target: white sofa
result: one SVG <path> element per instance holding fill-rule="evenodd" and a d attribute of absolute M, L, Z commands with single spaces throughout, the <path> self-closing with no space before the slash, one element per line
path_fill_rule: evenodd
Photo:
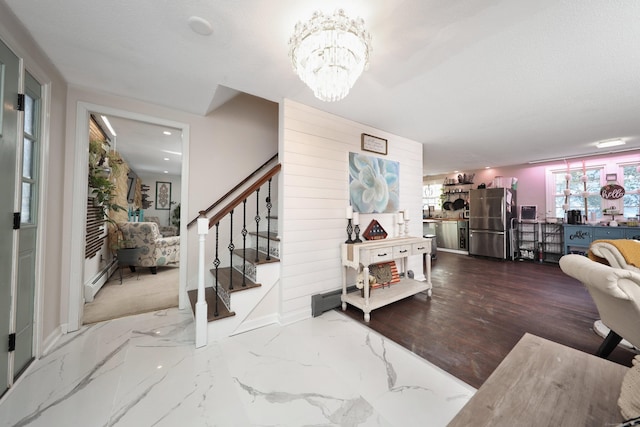
<path fill-rule="evenodd" d="M 597 352 L 597 355 L 606 358 L 623 338 L 636 348 L 640 348 L 640 273 L 631 270 L 614 267 L 595 261 L 581 255 L 570 254 L 563 256 L 560 260 L 560 267 L 564 273 L 577 279 L 585 285 L 594 301 L 603 323 L 611 330 Z"/>

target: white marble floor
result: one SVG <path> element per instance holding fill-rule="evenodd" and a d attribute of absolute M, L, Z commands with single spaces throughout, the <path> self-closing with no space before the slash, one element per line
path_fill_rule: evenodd
<path fill-rule="evenodd" d="M 475 392 L 473 388 L 371 330 L 335 311 L 287 326 L 270 326 L 228 338 L 202 349 L 194 349 L 192 315 L 186 310 L 169 309 L 95 324 L 64 336 L 48 354 L 34 363 L 0 403 L 0 426 L 136 426 L 360 426 L 445 426 Z"/>

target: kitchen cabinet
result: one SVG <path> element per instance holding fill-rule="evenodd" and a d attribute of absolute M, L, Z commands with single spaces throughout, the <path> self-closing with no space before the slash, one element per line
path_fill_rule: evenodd
<path fill-rule="evenodd" d="M 432 295 L 431 272 L 431 243 L 431 239 L 419 237 L 403 237 L 368 241 L 355 244 L 341 244 L 341 256 L 343 269 L 342 280 L 342 309 L 346 310 L 347 303 L 363 310 L 365 322 L 369 322 L 371 311 L 407 297 L 426 291 L 428 296 Z M 392 260 L 397 260 L 398 266 L 402 273 L 400 282 L 383 288 L 377 288 L 372 294 L 369 285 L 369 265 Z M 426 281 L 415 280 L 407 276 L 406 265 L 406 258 L 413 255 L 424 255 Z M 362 296 L 360 290 L 355 292 L 347 293 L 347 272 L 349 268 L 363 272 L 364 286 Z"/>
<path fill-rule="evenodd" d="M 435 222 L 435 231 L 437 247 L 443 249 L 459 250 L 466 251 L 468 248 L 468 220 L 443 220 Z"/>

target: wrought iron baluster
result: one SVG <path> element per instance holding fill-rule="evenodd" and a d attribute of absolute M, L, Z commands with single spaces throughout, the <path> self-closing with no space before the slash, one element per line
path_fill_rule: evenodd
<path fill-rule="evenodd" d="M 214 261 L 215 273 L 215 296 L 216 294 L 215 303 L 214 315 L 216 318 L 219 314 L 218 309 L 218 269 L 220 264 L 220 260 L 218 251 L 219 245 L 219 221 L 215 226 L 216 230 L 215 235 L 215 257 Z"/>
<path fill-rule="evenodd" d="M 242 287 L 246 287 L 246 238 L 247 234 L 246 221 L 246 207 L 247 199 L 243 199 L 243 226 L 242 230 L 243 242 L 242 277 Z"/>
<path fill-rule="evenodd" d="M 256 251 L 255 262 L 259 262 L 259 251 L 258 253 L 259 245 L 259 221 L 260 223 L 259 208 L 260 205 L 259 200 L 259 194 L 260 190 L 259 187 L 256 191 L 256 214 L 255 218 L 256 226 Z"/>
<path fill-rule="evenodd" d="M 229 290 L 233 290 L 233 252 L 235 248 L 233 241 L 233 218 L 234 210 L 231 210 L 229 214 L 230 222 L 230 232 L 229 245 L 228 247 L 230 255 L 230 260 L 229 279 Z"/>
<path fill-rule="evenodd" d="M 271 185 L 272 177 L 268 181 L 268 194 L 266 199 L 267 215 L 267 235 L 266 260 L 271 260 L 270 253 L 270 232 L 271 216 L 270 214 L 272 206 L 271 199 Z"/>

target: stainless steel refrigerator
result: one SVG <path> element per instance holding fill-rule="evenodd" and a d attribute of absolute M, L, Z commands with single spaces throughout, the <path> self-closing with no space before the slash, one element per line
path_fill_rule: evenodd
<path fill-rule="evenodd" d="M 510 247 L 512 219 L 517 217 L 516 208 L 516 191 L 508 188 L 490 188 L 470 190 L 469 211 L 469 254 L 505 259 L 510 258 Z"/>

